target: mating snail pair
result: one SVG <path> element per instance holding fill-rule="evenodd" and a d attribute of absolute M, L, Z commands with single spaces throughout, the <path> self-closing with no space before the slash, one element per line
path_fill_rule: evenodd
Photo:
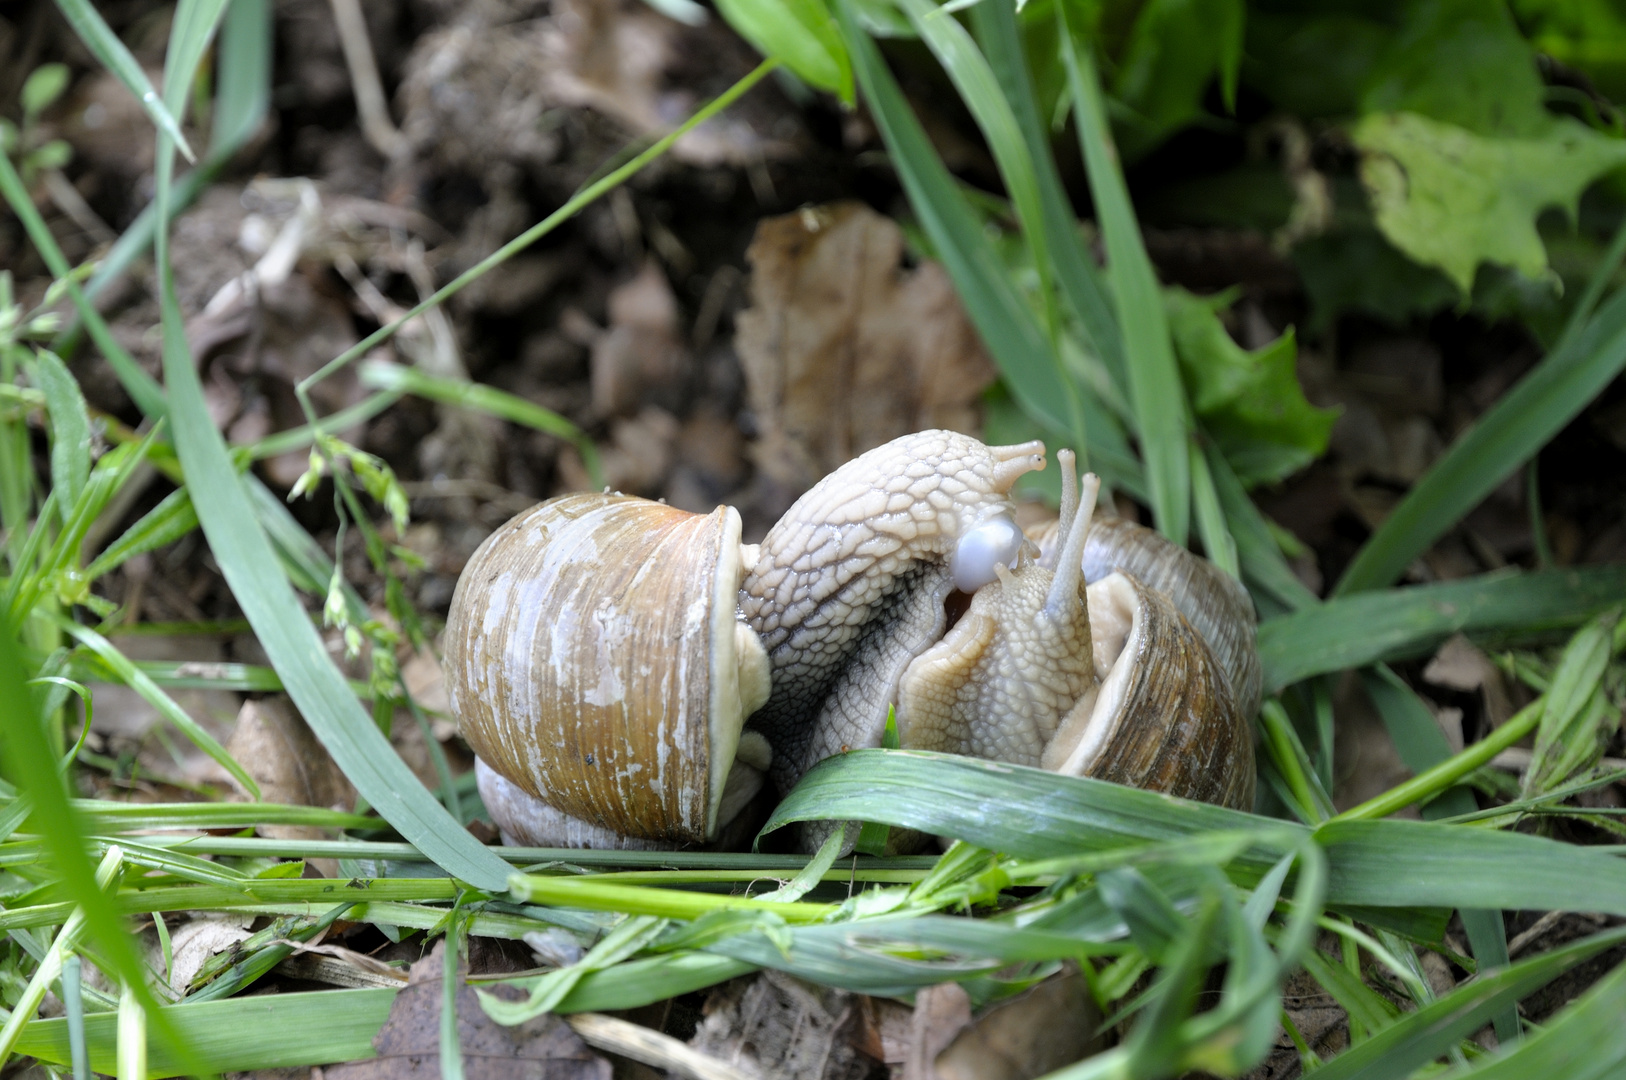
<path fill-rule="evenodd" d="M 703 516 L 617 493 L 566 495 L 521 513 L 486 540 L 460 578 L 447 626 L 445 656 L 451 706 L 478 761 L 481 795 L 507 840 L 549 846 L 663 846 L 707 841 L 757 792 L 767 775 L 785 792 L 816 762 L 843 749 L 880 745 L 889 709 L 895 708 L 901 746 L 972 754 L 1112 780 L 1248 810 L 1255 790 L 1250 723 L 1261 692 L 1252 603 L 1239 583 L 1205 561 L 1131 522 L 1093 519 L 1094 476 L 1078 492 L 1070 451 L 1060 452 L 1065 487 L 1061 519 L 1027 537 L 1016 526 L 1009 491 L 1018 477 L 1045 464 L 1042 442 L 991 448 L 968 436 L 936 429 L 902 437 L 844 464 L 799 499 L 758 545 L 742 545 L 739 514 L 727 506 Z"/>

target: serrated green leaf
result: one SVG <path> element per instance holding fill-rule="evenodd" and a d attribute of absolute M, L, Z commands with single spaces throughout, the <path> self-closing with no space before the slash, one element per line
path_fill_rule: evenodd
<path fill-rule="evenodd" d="M 1173 132 L 1204 116 L 1203 97 L 1217 76 L 1220 80 L 1222 98 L 1232 103 L 1243 38 L 1245 6 L 1240 0 L 1149 0 L 1137 14 L 1114 81 L 1113 94 L 1126 108 L 1116 124 L 1120 147 L 1127 160 L 1138 159 Z"/>
<path fill-rule="evenodd" d="M 1291 329 L 1258 350 L 1246 350 L 1234 341 L 1216 314 L 1231 303 L 1228 294 L 1203 299 L 1177 287 L 1164 290 L 1163 298 L 1184 381 L 1192 406 L 1245 487 L 1279 481 L 1319 457 L 1325 451 L 1338 411 L 1314 407 L 1305 398 L 1296 373 L 1296 343 Z"/>
<path fill-rule="evenodd" d="M 852 64 L 832 16 L 821 0 L 718 0 L 718 9 L 730 25 L 766 57 L 779 59 L 790 70 L 814 87 L 835 93 L 849 108 L 856 101 Z"/>
<path fill-rule="evenodd" d="M 1484 135 L 1536 136 L 1544 130 L 1552 118 L 1543 105 L 1544 91 L 1532 48 L 1519 31 L 1505 5 L 1477 0 L 1427 0 L 1406 5 L 1404 22 L 1397 36 L 1369 71 L 1360 104 L 1360 112 L 1412 112 Z"/>
<path fill-rule="evenodd" d="M 1510 266 L 1529 278 L 1546 274 L 1549 262 L 1534 221 L 1545 208 L 1560 207 L 1573 215 L 1579 195 L 1595 178 L 1626 161 L 1626 142 L 1600 135 L 1572 120 L 1556 119 L 1540 136 L 1488 137 L 1413 113 L 1374 113 L 1363 118 L 1350 132 L 1362 154 L 1361 173 L 1379 227 L 1393 244 L 1417 262 L 1441 268 L 1465 296 L 1472 291 L 1475 270 L 1484 261 Z"/>

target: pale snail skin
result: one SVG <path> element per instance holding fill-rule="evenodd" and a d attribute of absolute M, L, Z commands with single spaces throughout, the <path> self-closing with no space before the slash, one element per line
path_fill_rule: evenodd
<path fill-rule="evenodd" d="M 1092 776 L 1240 809 L 1252 809 L 1255 781 L 1250 712 L 1244 712 L 1218 657 L 1169 596 L 1133 576 L 1113 571 L 1086 587 L 1086 539 L 1098 535 L 1091 521 L 1098 480 L 1086 476 L 1082 504 L 1073 485 L 1073 454 L 1062 449 L 1064 498 L 1048 566 L 1025 558 L 975 595 L 964 617 L 938 644 L 911 664 L 902 677 L 897 718 L 902 746 L 970 754 L 1080 776 Z M 1150 546 L 1156 553 L 1205 563 L 1161 539 Z M 1223 630 L 1252 649 L 1251 604 L 1247 625 Z M 1119 538 L 1134 534 L 1108 527 Z"/>
<path fill-rule="evenodd" d="M 573 820 L 487 766 L 480 791 L 510 815 L 504 838 L 547 845 L 644 846 L 628 829 L 664 846 L 712 838 L 727 815 L 720 804 L 741 802 L 772 743 L 772 777 L 785 792 L 817 761 L 846 749 L 879 745 L 889 705 L 900 702 L 900 730 L 929 693 L 931 667 L 944 668 L 946 600 L 956 588 L 974 594 L 967 617 L 948 634 L 962 639 L 976 626 L 1008 667 L 1029 667 L 1035 691 L 1007 679 L 985 694 L 956 690 L 976 734 L 954 741 L 906 735 L 906 743 L 985 754 L 1040 765 L 1062 731 L 1075 749 L 1101 750 L 1079 734 L 1080 700 L 1095 698 L 1104 667 L 1092 658 L 1090 623 L 1083 613 L 1083 581 L 1036 565 L 1037 547 L 1016 530 L 1008 492 L 1019 475 L 1044 466 L 1042 443 L 993 448 L 955 432 L 927 431 L 897 439 L 844 465 L 803 496 L 757 546 L 741 545 L 731 572 L 697 587 L 715 597 L 712 619 L 721 619 L 731 573 L 738 586 L 737 647 L 741 665 L 763 648 L 771 671 L 771 692 L 735 694 L 736 708 L 767 699 L 744 733 L 712 738 L 729 757 L 703 765 L 711 811 L 704 831 L 633 822 L 624 814 L 577 809 L 595 821 Z M 1126 597 L 1115 609 L 1154 611 L 1139 622 L 1123 614 L 1123 633 L 1105 635 L 1122 644 L 1132 624 L 1178 629 L 1182 621 L 1165 600 L 1134 601 L 1150 591 L 1119 578 L 1113 588 Z M 1065 566 L 1082 566 L 1090 513 L 1073 498 Z M 1034 629 L 1031 609 L 1046 607 L 1054 592 L 1061 607 L 1048 645 Z M 1211 697 L 1225 678 L 1199 662 L 1199 683 Z M 1208 651 L 1175 635 L 1172 652 L 1201 659 Z M 1242 806 L 1238 780 L 1218 795 L 1191 794 Z M 1163 687 L 1157 704 L 1180 711 L 1183 692 Z M 1236 738 L 1218 739 L 1215 756 L 1236 756 Z M 1245 740 L 1247 801 L 1251 804 L 1251 742 Z M 1107 677 L 1119 695 L 1128 675 Z M 1218 725 L 1234 737 L 1234 717 Z M 456 681 L 448 644 L 449 686 Z M 1084 774 L 1086 767 L 1074 761 L 1068 771 Z"/>

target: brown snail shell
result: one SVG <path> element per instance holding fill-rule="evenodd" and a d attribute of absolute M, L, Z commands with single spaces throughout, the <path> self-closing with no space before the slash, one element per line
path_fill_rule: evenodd
<path fill-rule="evenodd" d="M 1213 563 L 1166 539 L 1154 530 L 1120 517 L 1097 516 L 1091 523 L 1082 558 L 1085 582 L 1093 584 L 1115 571 L 1122 572 L 1168 597 L 1211 647 L 1233 688 L 1237 709 L 1250 721 L 1258 710 L 1262 694 L 1262 670 L 1256 647 L 1256 616 L 1251 598 L 1241 583 Z M 1055 566 L 1060 522 L 1053 521 L 1030 529 L 1028 536 L 1040 546 L 1040 565 Z"/>
<path fill-rule="evenodd" d="M 898 725 L 902 745 L 970 754 L 1107 780 L 1242 809 L 1251 809 L 1255 780 L 1250 715 L 1240 711 L 1231 681 L 1211 647 L 1169 595 L 1126 573 L 1113 572 L 1085 587 L 1087 539 L 1115 558 L 1110 542 L 1144 537 L 1091 523 L 1097 481 L 1087 476 L 1082 506 L 1072 480 L 1072 453 L 1058 453 L 1064 472 L 1063 517 L 1047 538 L 1062 550 L 1044 562 L 1020 560 L 974 596 L 963 619 L 904 672 L 898 704 Z M 1224 606 L 1212 619 L 1218 623 L 1235 614 L 1223 585 L 1210 583 L 1205 563 L 1171 544 L 1147 545 L 1130 557 L 1149 551 L 1201 575 L 1203 587 L 1217 588 Z M 1252 650 L 1252 605 L 1243 628 L 1221 628 Z M 1138 565 L 1154 579 L 1167 578 L 1164 564 L 1143 557 Z"/>
<path fill-rule="evenodd" d="M 1096 667 L 1101 684 L 1066 716 L 1040 760 L 1041 767 L 1069 775 L 1088 776 L 1243 810 L 1254 807 L 1255 772 L 1251 721 L 1236 706 L 1230 683 L 1206 641 L 1165 594 L 1125 574 L 1113 573 L 1087 588 Z"/>
<path fill-rule="evenodd" d="M 757 634 L 736 618 L 737 589 L 753 552 L 740 544 L 740 516 L 725 506 L 706 516 L 619 494 L 576 494 L 549 500 L 512 519 L 480 545 L 460 578 L 446 627 L 445 656 L 450 703 L 466 742 L 504 784 L 483 784 L 510 814 L 512 836 L 568 843 L 568 837 L 541 837 L 529 827 L 535 809 L 509 788 L 610 834 L 669 842 L 700 842 L 716 834 L 727 778 L 736 758 L 743 721 L 768 698 L 770 668 Z"/>

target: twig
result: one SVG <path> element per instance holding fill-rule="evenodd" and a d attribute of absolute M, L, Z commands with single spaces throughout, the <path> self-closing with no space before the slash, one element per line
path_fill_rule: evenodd
<path fill-rule="evenodd" d="M 562 1017 L 588 1045 L 626 1057 L 652 1067 L 666 1069 L 689 1080 L 761 1080 L 756 1075 L 700 1052 L 673 1037 L 633 1023 L 598 1013 L 579 1013 Z"/>
<path fill-rule="evenodd" d="M 376 63 L 359 0 L 330 0 L 350 76 L 363 132 L 371 145 L 386 158 L 393 160 L 408 150 L 407 141 L 389 115 Z"/>

